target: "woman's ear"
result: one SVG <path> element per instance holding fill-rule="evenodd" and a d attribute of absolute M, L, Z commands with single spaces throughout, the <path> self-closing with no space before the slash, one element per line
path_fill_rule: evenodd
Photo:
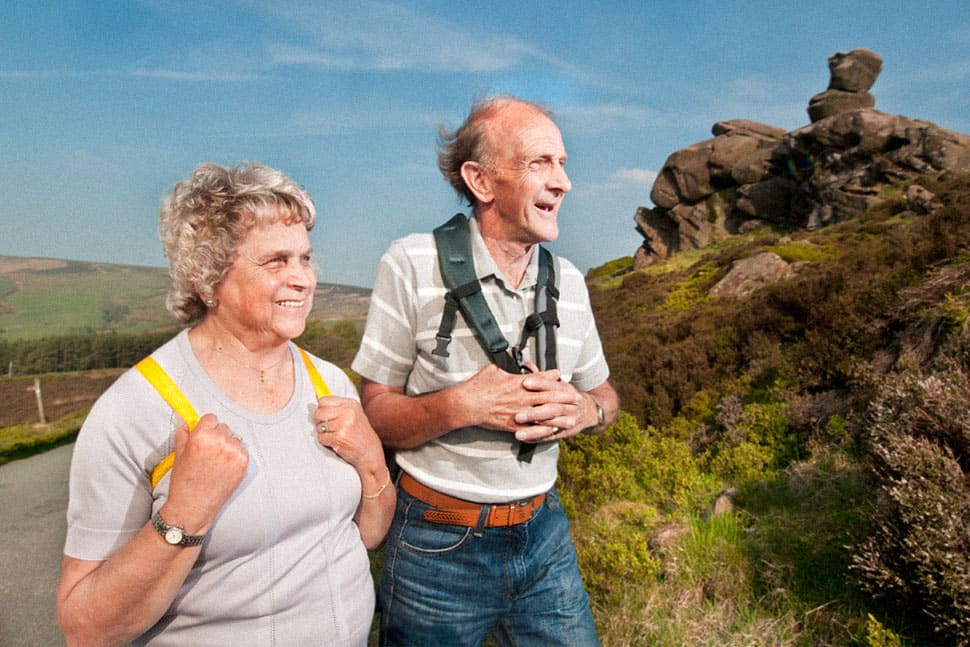
<path fill-rule="evenodd" d="M 478 204 L 488 204 L 493 200 L 494 196 L 492 188 L 492 178 L 480 162 L 474 161 L 465 161 L 461 167 L 461 175 L 466 185 L 475 196 Z"/>

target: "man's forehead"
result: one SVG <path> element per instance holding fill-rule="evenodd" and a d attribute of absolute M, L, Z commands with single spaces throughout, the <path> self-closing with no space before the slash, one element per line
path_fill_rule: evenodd
<path fill-rule="evenodd" d="M 541 152 L 545 154 L 565 155 L 564 146 L 559 128 L 552 120 L 545 115 L 533 109 L 508 118 L 495 120 L 488 130 L 488 138 L 495 147 L 493 151 L 499 155 L 503 153 L 512 154 L 513 147 L 519 154 L 527 152 L 534 153 Z"/>

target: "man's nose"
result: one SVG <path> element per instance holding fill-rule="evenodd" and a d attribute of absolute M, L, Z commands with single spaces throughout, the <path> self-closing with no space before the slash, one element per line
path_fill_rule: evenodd
<path fill-rule="evenodd" d="M 554 165 L 550 179 L 550 186 L 554 189 L 561 191 L 563 193 L 568 193 L 571 189 L 571 182 L 569 178 L 564 165 L 559 164 Z"/>

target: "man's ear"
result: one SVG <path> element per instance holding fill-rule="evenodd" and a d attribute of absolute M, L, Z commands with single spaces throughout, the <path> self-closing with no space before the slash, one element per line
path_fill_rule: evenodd
<path fill-rule="evenodd" d="M 492 179 L 485 169 L 482 164 L 476 161 L 465 161 L 461 167 L 461 175 L 466 185 L 475 196 L 478 204 L 488 204 L 493 200 Z"/>

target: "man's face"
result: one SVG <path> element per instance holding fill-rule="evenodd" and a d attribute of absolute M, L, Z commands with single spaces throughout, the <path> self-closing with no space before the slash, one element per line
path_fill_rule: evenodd
<path fill-rule="evenodd" d="M 503 225 L 503 230 L 510 240 L 528 245 L 555 240 L 558 236 L 558 211 L 563 198 L 572 186 L 564 168 L 567 156 L 559 129 L 549 118 L 528 106 L 513 105 L 495 119 L 486 136 L 494 167 L 488 174 L 491 178 L 493 206 Z"/>

